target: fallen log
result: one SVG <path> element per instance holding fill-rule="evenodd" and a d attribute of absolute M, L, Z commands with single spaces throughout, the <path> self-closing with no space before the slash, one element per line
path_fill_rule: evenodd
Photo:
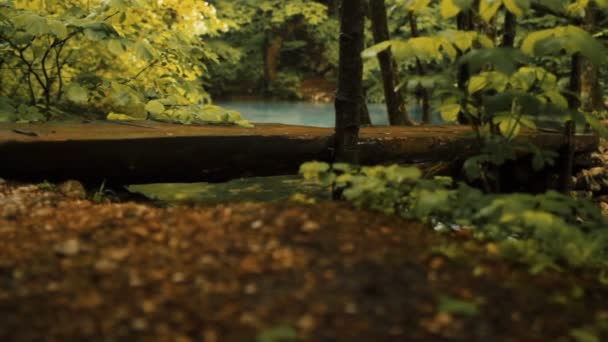
<path fill-rule="evenodd" d="M 76 179 L 86 182 L 100 182 L 104 180 L 116 184 L 162 182 L 223 181 L 246 176 L 266 176 L 296 173 L 300 164 L 310 160 L 330 161 L 333 129 L 275 124 L 258 124 L 253 128 L 225 126 L 188 126 L 149 122 L 121 123 L 100 121 L 89 123 L 0 124 L 0 178 L 31 181 Z M 361 163 L 366 164 L 411 163 L 453 161 L 477 153 L 479 145 L 471 137 L 471 128 L 464 126 L 425 126 L 421 127 L 370 127 L 361 129 Z M 526 131 L 521 136 L 544 148 L 558 150 L 565 142 L 565 137 L 558 133 Z M 576 155 L 596 150 L 599 141 L 595 135 L 576 135 L 575 140 Z"/>

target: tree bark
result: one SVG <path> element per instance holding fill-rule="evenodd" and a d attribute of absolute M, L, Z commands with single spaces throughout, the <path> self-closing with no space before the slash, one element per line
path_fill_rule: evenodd
<path fill-rule="evenodd" d="M 409 116 L 407 110 L 404 99 L 400 91 L 395 89 L 399 82 L 396 72 L 396 64 L 393 58 L 390 48 L 378 54 L 378 59 L 382 75 L 385 98 L 390 125 L 413 125 L 414 123 Z M 375 43 L 377 44 L 390 39 L 388 27 L 387 16 L 384 0 L 370 0 L 370 15 L 374 39 Z"/>
<path fill-rule="evenodd" d="M 277 79 L 278 73 L 278 66 L 280 58 L 280 54 L 283 43 L 283 39 L 282 35 L 275 32 L 267 32 L 265 38 L 263 58 L 264 58 L 264 90 L 267 94 L 270 91 L 271 87 Z"/>
<path fill-rule="evenodd" d="M 334 157 L 334 162 L 344 162 L 356 164 L 359 162 L 358 143 L 358 136 L 360 125 L 360 113 L 363 100 L 363 92 L 362 81 L 363 65 L 361 55 L 364 45 L 364 13 L 362 0 L 342 1 L 341 8 L 340 41 L 338 88 L 335 102 L 336 122 L 335 130 Z"/>
<path fill-rule="evenodd" d="M 470 31 L 474 29 L 473 13 L 470 9 L 466 11 L 461 11 L 457 16 L 457 29 L 464 31 Z M 470 76 L 468 65 L 465 63 L 458 67 L 457 78 L 457 86 L 462 92 L 466 92 L 466 83 Z M 461 114 L 458 114 L 458 122 L 461 124 L 471 124 L 471 118 Z"/>
<path fill-rule="evenodd" d="M 604 108 L 602 89 L 600 85 L 600 74 L 601 70 L 598 66 L 591 63 L 588 59 L 583 57 L 580 63 L 580 97 L 582 109 L 587 112 L 603 110 Z M 583 28 L 592 34 L 596 29 L 598 20 L 597 16 L 598 12 L 597 5 L 593 3 L 590 3 L 585 13 Z"/>
<path fill-rule="evenodd" d="M 579 97 L 581 93 L 581 73 L 583 58 L 579 53 L 575 53 L 571 58 L 570 82 L 568 88 L 569 93 L 567 96 L 569 107 L 571 109 L 577 110 L 581 104 Z"/>
<path fill-rule="evenodd" d="M 514 47 L 514 45 L 516 34 L 516 28 L 517 20 L 515 15 L 507 10 L 506 9 L 505 18 L 503 36 L 502 38 L 501 47 Z"/>
<path fill-rule="evenodd" d="M 416 90 L 416 96 L 418 101 L 421 105 L 422 113 L 422 123 L 429 124 L 431 120 L 430 105 L 430 95 L 431 90 L 425 88 L 420 84 Z M 413 12 L 410 11 L 408 15 L 408 19 L 410 26 L 410 32 L 412 37 L 419 37 L 420 35 L 417 23 L 417 19 Z M 426 71 L 424 66 L 418 58 L 416 61 L 416 68 L 419 76 L 426 76 Z"/>

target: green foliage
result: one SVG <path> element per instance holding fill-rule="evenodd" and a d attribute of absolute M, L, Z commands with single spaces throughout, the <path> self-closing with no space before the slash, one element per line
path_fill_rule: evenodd
<path fill-rule="evenodd" d="M 329 18 L 326 5 L 316 1 L 295 0 L 291 1 L 273 0 L 256 1 L 246 0 L 229 1 L 221 0 L 213 2 L 218 9 L 218 16 L 231 28 L 217 37 L 212 43 L 221 63 L 210 66 L 206 81 L 213 96 L 244 95 L 269 95 L 275 97 L 291 99 L 299 98 L 297 91 L 301 78 L 308 73 L 323 73 L 337 65 L 338 55 L 337 33 L 338 27 L 337 19 Z M 268 65 L 268 53 L 273 47 L 280 50 L 274 61 L 277 65 Z M 266 69 L 277 67 L 278 79 L 270 79 Z"/>
<path fill-rule="evenodd" d="M 0 72 L 0 95 L 11 98 L 16 109 L 27 103 L 29 111 L 18 110 L 13 117 L 5 113 L 10 110 L 5 101 L 0 109 L 0 121 L 31 121 L 63 117 L 68 112 L 82 111 L 96 113 L 98 117 L 110 113 L 110 117 L 145 119 L 149 111 L 162 116 L 182 115 L 174 107 L 191 112 L 198 111 L 201 104 L 210 102 L 210 98 L 199 82 L 208 64 L 216 60 L 217 56 L 201 37 L 213 36 L 227 29 L 227 25 L 216 18 L 216 9 L 206 2 L 169 0 L 160 2 L 155 0 L 65 1 L 36 1 L 16 0 L 0 2 L 3 15 L 0 25 L 0 58 L 3 67 Z M 34 114 L 34 110 L 41 112 L 43 116 Z M 161 112 L 160 102 L 166 107 Z"/>
<path fill-rule="evenodd" d="M 478 304 L 475 302 L 467 301 L 453 298 L 445 296 L 441 296 L 438 306 L 438 311 L 443 312 L 461 315 L 463 316 L 470 317 L 478 315 L 479 311 Z"/>
<path fill-rule="evenodd" d="M 431 223 L 437 227 L 454 227 L 471 230 L 476 237 L 485 241 L 496 241 L 503 256 L 530 265 L 531 271 L 538 272 L 545 269 L 560 269 L 564 267 L 593 269 L 608 272 L 608 221 L 593 203 L 583 200 L 576 200 L 553 191 L 538 195 L 522 194 L 488 194 L 464 184 L 454 184 L 450 178 L 424 179 L 418 168 L 395 166 L 358 167 L 341 164 L 331 165 L 315 162 L 302 165 L 301 172 L 306 179 L 315 179 L 324 184 L 330 184 L 342 190 L 343 198 L 357 206 Z"/>
<path fill-rule="evenodd" d="M 298 339 L 297 333 L 292 327 L 286 326 L 279 326 L 260 332 L 256 337 L 256 342 L 277 342 L 294 341 Z"/>

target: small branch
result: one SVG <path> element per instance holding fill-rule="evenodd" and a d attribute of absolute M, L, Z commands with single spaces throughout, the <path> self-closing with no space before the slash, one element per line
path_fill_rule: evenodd
<path fill-rule="evenodd" d="M 158 59 L 156 59 L 150 63 L 137 73 L 137 74 L 130 78 L 118 83 L 125 84 L 126 84 L 137 79 L 139 76 L 149 69 L 153 67 L 161 60 Z"/>
<path fill-rule="evenodd" d="M 121 13 L 120 11 L 116 11 L 116 12 L 105 17 L 102 21 L 105 21 L 119 14 L 120 13 Z"/>

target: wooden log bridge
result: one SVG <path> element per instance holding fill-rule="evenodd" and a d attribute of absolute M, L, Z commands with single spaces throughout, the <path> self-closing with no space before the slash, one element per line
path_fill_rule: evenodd
<path fill-rule="evenodd" d="M 116 184 L 163 182 L 223 181 L 238 177 L 275 175 L 296 173 L 301 163 L 312 160 L 330 161 L 333 129 L 273 124 L 256 124 L 255 128 L 219 126 L 189 126 L 150 122 L 123 123 L 101 121 L 85 123 L 0 124 L 0 178 L 32 181 L 76 179 L 87 182 L 100 182 L 104 180 Z M 366 164 L 411 163 L 460 160 L 476 152 L 479 147 L 471 136 L 471 128 L 463 126 L 422 126 L 418 127 L 371 127 L 361 129 L 361 163 Z M 521 134 L 544 148 L 558 149 L 564 145 L 565 137 L 560 133 L 526 132 Z M 577 135 L 575 139 L 575 152 L 579 154 L 594 150 L 599 143 L 595 135 Z"/>

